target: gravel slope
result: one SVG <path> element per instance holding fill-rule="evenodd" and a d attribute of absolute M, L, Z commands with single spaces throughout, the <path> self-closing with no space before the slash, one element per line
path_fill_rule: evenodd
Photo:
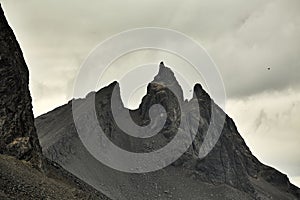
<path fill-rule="evenodd" d="M 43 173 L 33 168 L 31 164 L 25 161 L 21 161 L 9 156 L 0 155 L 0 199 L 55 199 L 59 200 L 80 199 L 100 199 L 107 200 L 109 199 L 94 189 L 90 186 L 84 183 L 72 175 L 62 170 L 59 166 L 52 163 L 48 163 L 48 168 L 46 173 Z"/>

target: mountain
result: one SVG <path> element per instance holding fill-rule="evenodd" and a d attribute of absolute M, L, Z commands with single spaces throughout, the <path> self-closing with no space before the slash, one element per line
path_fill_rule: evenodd
<path fill-rule="evenodd" d="M 107 197 L 65 170 L 57 164 L 43 156 L 37 133 L 34 124 L 34 119 L 32 111 L 31 97 L 28 85 L 29 81 L 29 73 L 22 52 L 14 34 L 7 22 L 0 4 L 0 200 L 11 199 L 108 199 Z"/>
<path fill-rule="evenodd" d="M 0 139 L 0 199 L 140 199 L 276 199 L 281 200 L 300 199 L 300 190 L 289 182 L 287 176 L 273 168 L 265 165 L 255 158 L 240 135 L 232 119 L 225 114 L 223 110 L 216 105 L 200 84 L 194 85 L 194 97 L 188 101 L 184 99 L 182 90 L 171 69 L 160 63 L 158 74 L 148 86 L 147 91 L 138 109 L 132 111 L 125 108 L 121 100 L 119 84 L 115 82 L 96 92 L 92 92 L 83 99 L 76 99 L 54 110 L 39 117 L 34 122 L 30 92 L 28 87 L 29 73 L 21 49 L 0 7 Z M 79 120 L 85 125 L 85 130 L 92 131 L 94 125 L 89 123 L 89 100 L 95 97 L 96 118 L 105 134 L 115 145 L 130 152 L 143 153 L 151 152 L 163 148 L 175 138 L 179 132 L 183 136 L 195 136 L 194 140 L 182 156 L 166 167 L 153 172 L 143 173 L 128 173 L 115 170 L 101 163 L 90 154 L 81 141 L 74 123 L 72 108 L 72 103 L 78 103 Z M 128 136 L 115 120 L 112 108 L 116 105 L 118 114 L 123 118 L 128 112 L 135 123 L 140 126 L 159 125 L 163 120 L 162 129 L 155 135 L 144 139 Z M 211 122 L 212 111 L 226 116 L 221 135 L 211 152 L 205 158 L 199 157 L 199 151 Z M 163 105 L 167 115 L 152 115 L 161 110 L 150 110 L 157 104 Z M 213 129 L 221 125 L 216 121 L 212 121 Z M 113 94 L 116 100 L 113 105 L 111 101 Z M 186 137 L 182 137 L 182 143 L 186 142 Z M 196 131 L 191 127 L 197 127 Z"/>
<path fill-rule="evenodd" d="M 147 91 L 138 109 L 132 111 L 125 108 L 121 100 L 119 84 L 114 82 L 96 92 L 91 92 L 83 99 L 76 99 L 47 113 L 36 118 L 36 125 L 44 155 L 51 160 L 57 162 L 65 169 L 103 193 L 112 199 L 219 199 L 276 199 L 281 200 L 300 199 L 300 190 L 289 182 L 288 177 L 275 169 L 261 163 L 250 151 L 237 129 L 233 121 L 221 108 L 217 106 L 200 84 L 194 85 L 194 96 L 190 101 L 184 99 L 182 90 L 171 69 L 160 63 L 158 74 L 148 86 Z M 80 121 L 86 133 L 86 137 L 95 130 L 96 125 L 90 122 L 89 114 L 95 106 L 98 122 L 105 134 L 112 143 L 125 150 L 138 153 L 147 153 L 163 148 L 177 136 L 178 132 L 184 136 L 195 135 L 195 139 L 184 154 L 165 168 L 153 172 L 143 173 L 128 173 L 115 170 L 101 163 L 89 153 L 80 139 L 75 125 L 74 120 Z M 151 116 L 151 108 L 158 104 L 162 105 L 166 112 L 165 122 L 161 130 L 154 136 L 146 138 L 139 138 L 129 135 L 119 126 L 120 122 L 115 121 L 113 108 L 117 106 L 117 113 L 122 117 L 129 112 L 131 118 L 138 126 L 146 126 L 161 121 L 162 114 Z M 210 124 L 212 111 L 225 116 L 225 120 L 221 135 L 216 144 L 206 157 L 199 159 L 199 150 L 202 145 Z M 79 105 L 73 111 L 80 114 L 77 119 L 73 119 L 72 104 Z M 216 121 L 212 120 L 213 129 L 221 125 Z M 92 98 L 95 98 L 95 105 L 88 105 Z M 184 123 L 186 127 L 182 128 L 179 124 Z M 191 127 L 197 127 L 196 131 Z M 98 144 L 99 146 L 107 144 Z M 127 122 L 122 125 L 126 126 Z"/>
<path fill-rule="evenodd" d="M 0 10 L 0 75 L 1 73 L 0 85 L 0 153 L 14 156 L 19 159 L 23 159 L 29 161 L 38 168 L 42 167 L 41 150 L 34 124 L 34 119 L 32 111 L 31 98 L 28 86 L 29 82 L 29 73 L 20 48 L 12 31 L 9 27 L 2 10 Z"/>

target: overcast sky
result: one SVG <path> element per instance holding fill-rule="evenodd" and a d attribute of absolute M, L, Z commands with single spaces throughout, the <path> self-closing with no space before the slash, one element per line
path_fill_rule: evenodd
<path fill-rule="evenodd" d="M 0 0 L 9 22 L 14 30 L 22 49 L 30 71 L 30 86 L 33 99 L 34 112 L 37 116 L 65 103 L 72 98 L 73 83 L 81 64 L 95 46 L 112 35 L 133 28 L 154 26 L 173 29 L 184 33 L 200 43 L 205 47 L 219 68 L 225 85 L 227 96 L 226 111 L 234 120 L 240 132 L 253 152 L 261 161 L 278 169 L 284 173 L 288 174 L 292 182 L 300 186 L 300 35 L 300 0 L 192 0 L 182 1 L 178 0 L 150 1 L 143 0 L 129 1 L 95 0 L 86 1 L 66 0 L 28 0 L 24 1 L 16 0 Z M 146 63 L 159 63 L 162 59 L 177 72 L 193 74 L 188 68 L 188 64 L 173 55 L 161 52 L 140 51 L 116 61 L 103 82 L 104 85 L 126 73 L 119 69 L 120 66 L 128 66 L 127 71 L 132 67 Z M 136 91 L 136 95 L 126 104 L 130 107 L 136 107 L 145 90 L 145 85 L 137 90 L 133 88 L 125 88 L 121 86 L 122 91 Z M 153 70 L 148 76 L 140 76 L 147 81 L 151 80 L 157 71 Z M 202 82 L 201 76 L 198 82 Z"/>

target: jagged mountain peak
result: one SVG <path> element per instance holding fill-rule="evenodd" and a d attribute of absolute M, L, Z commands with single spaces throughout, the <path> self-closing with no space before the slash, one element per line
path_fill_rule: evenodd
<path fill-rule="evenodd" d="M 168 67 L 163 63 L 165 62 L 160 62 L 159 66 L 159 70 L 157 75 L 154 78 L 153 82 L 161 82 L 163 84 L 170 85 L 176 83 L 179 85 L 179 84 L 176 79 L 174 72 Z"/>
<path fill-rule="evenodd" d="M 193 98 L 197 98 L 198 100 L 205 101 L 210 101 L 212 100 L 208 93 L 205 91 L 200 83 L 196 83 L 198 84 L 195 84 L 193 91 L 194 91 L 193 96 Z"/>
<path fill-rule="evenodd" d="M 183 91 L 175 76 L 174 72 L 169 67 L 165 66 L 164 62 L 161 62 L 160 61 L 158 74 L 154 77 L 154 79 L 149 85 L 154 87 L 152 89 L 159 88 L 161 88 L 157 85 L 161 85 L 161 87 L 166 87 L 167 88 L 171 90 L 177 96 L 179 101 L 183 101 L 184 97 L 183 96 Z M 149 88 L 151 89 L 151 87 Z"/>
<path fill-rule="evenodd" d="M 38 133 L 42 136 L 41 139 L 44 152 L 49 158 L 56 161 L 95 187 L 100 190 L 107 190 L 103 185 L 113 184 L 98 177 L 105 177 L 119 182 L 119 177 L 123 177 L 122 181 L 136 180 L 125 186 L 127 191 L 134 188 L 135 194 L 139 193 L 143 194 L 148 190 L 139 188 L 141 180 L 147 189 L 155 184 L 159 187 L 167 187 L 162 183 L 156 181 L 158 177 L 174 176 L 191 177 L 187 180 L 196 185 L 204 182 L 215 185 L 226 185 L 250 196 L 246 198 L 234 196 L 227 199 L 267 199 L 271 197 L 275 198 L 279 195 L 281 199 L 292 199 L 300 196 L 300 190 L 291 184 L 286 176 L 274 169 L 264 165 L 253 156 L 237 129 L 232 119 L 226 116 L 224 126 L 220 138 L 210 153 L 203 159 L 198 158 L 197 154 L 209 127 L 212 122 L 212 127 L 220 125 L 210 121 L 211 109 L 216 109 L 217 113 L 223 112 L 212 100 L 199 83 L 194 86 L 194 101 L 184 102 L 181 87 L 171 69 L 160 63 L 158 74 L 148 86 L 147 91 L 138 109 L 131 111 L 121 106 L 119 112 L 130 112 L 133 121 L 142 126 L 149 125 L 149 109 L 155 104 L 161 104 L 167 112 L 166 122 L 163 129 L 155 136 L 144 139 L 132 137 L 123 132 L 114 121 L 111 109 L 110 99 L 113 89 L 118 83 L 114 82 L 96 93 L 96 108 L 98 120 L 106 134 L 114 144 L 125 150 L 140 153 L 145 153 L 162 148 L 171 141 L 179 128 L 181 112 L 179 104 L 185 108 L 184 119 L 189 127 L 199 125 L 194 142 L 184 154 L 170 166 L 156 172 L 152 172 L 141 176 L 119 173 L 105 168 L 89 154 L 83 146 L 77 134 L 72 117 L 71 107 L 67 105 L 37 118 Z M 168 182 L 169 187 L 176 187 L 181 184 L 180 194 L 185 194 L 184 199 L 199 199 L 199 193 L 195 191 L 190 194 L 185 193 L 191 188 L 177 178 L 174 183 Z M 159 191 L 152 191 L 146 199 L 154 199 Z M 56 135 L 56 140 L 51 146 L 47 145 L 51 139 L 51 135 Z M 107 172 L 95 171 L 86 171 L 87 167 L 93 169 L 101 169 Z M 129 199 L 143 199 L 144 197 L 129 195 Z M 117 199 L 122 199 L 122 195 L 110 194 Z M 193 114 L 196 110 L 200 110 L 200 118 Z M 195 134 L 188 127 L 185 134 Z M 179 98 L 174 96 L 173 91 L 177 94 Z M 88 167 L 83 163 L 89 163 Z M 78 164 L 83 166 L 78 168 Z M 116 190 L 112 186 L 111 190 Z"/>

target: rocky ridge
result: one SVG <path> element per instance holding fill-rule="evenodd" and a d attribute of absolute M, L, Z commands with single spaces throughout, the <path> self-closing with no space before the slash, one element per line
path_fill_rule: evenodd
<path fill-rule="evenodd" d="M 134 122 L 142 127 L 150 124 L 149 111 L 152 105 L 159 104 L 165 108 L 167 116 L 163 129 L 156 135 L 150 138 L 142 139 L 129 136 L 120 129 L 114 120 L 111 109 L 112 91 L 116 88 L 120 113 L 128 111 L 123 105 L 120 95 L 119 83 L 115 82 L 97 92 L 93 92 L 87 95 L 87 99 L 96 96 L 95 105 L 99 123 L 106 134 L 113 143 L 122 148 L 134 152 L 149 152 L 163 147 L 170 142 L 179 129 L 181 117 L 180 106 L 187 110 L 184 114 L 183 118 L 187 123 L 189 127 L 199 125 L 195 140 L 186 152 L 170 166 L 158 171 L 144 174 L 128 174 L 109 169 L 94 158 L 87 151 L 78 137 L 72 114 L 72 102 L 58 108 L 37 118 L 36 123 L 44 153 L 48 158 L 57 162 L 74 174 L 101 191 L 107 191 L 107 195 L 114 199 L 139 199 L 137 193 L 148 193 L 149 197 L 141 197 L 145 199 L 165 199 L 158 196 L 162 193 L 158 188 L 178 188 L 172 195 L 185 199 L 196 199 L 202 195 L 197 192 L 187 194 L 189 185 L 202 185 L 207 183 L 216 187 L 221 186 L 230 187 L 224 190 L 228 192 L 233 188 L 245 195 L 244 199 L 300 199 L 300 189 L 290 183 L 287 176 L 272 168 L 261 163 L 250 151 L 237 129 L 232 119 L 225 114 L 223 110 L 216 105 L 200 84 L 194 86 L 194 97 L 188 101 L 184 100 L 182 90 L 170 68 L 160 63 L 158 75 L 154 79 L 147 87 L 147 93 L 138 109 L 129 111 Z M 209 126 L 212 109 L 215 109 L 216 113 L 224 114 L 226 117 L 220 138 L 211 152 L 203 159 L 198 159 L 198 152 Z M 159 180 L 173 175 L 178 177 L 174 182 L 163 185 Z M 82 116 L 80 120 L 88 122 L 87 112 L 82 105 Z M 146 190 L 141 188 L 152 184 L 156 185 L 156 189 Z M 241 194 L 235 194 L 228 199 L 239 199 Z M 85 105 L 86 99 L 73 100 Z M 200 111 L 200 117 L 195 117 L 198 110 Z M 185 186 L 186 176 L 190 183 Z M 114 183 L 124 186 L 119 189 Z M 108 176 L 112 181 L 104 181 Z M 220 125 L 212 122 L 214 127 Z M 185 134 L 193 134 L 188 130 Z M 146 186 L 140 186 L 141 181 Z M 96 171 L 91 168 L 102 169 Z M 134 191 L 132 187 L 138 187 Z M 211 197 L 208 199 L 219 199 Z M 226 195 L 221 195 L 226 199 Z M 157 116 L 153 120 L 161 116 Z"/>

